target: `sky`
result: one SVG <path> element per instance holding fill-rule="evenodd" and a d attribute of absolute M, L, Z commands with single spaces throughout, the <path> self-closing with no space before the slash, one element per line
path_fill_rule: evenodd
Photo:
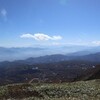
<path fill-rule="evenodd" d="M 0 0 L 0 46 L 7 47 L 26 47 L 45 46 L 57 46 L 76 45 L 98 46 L 100 45 L 100 0 Z"/>

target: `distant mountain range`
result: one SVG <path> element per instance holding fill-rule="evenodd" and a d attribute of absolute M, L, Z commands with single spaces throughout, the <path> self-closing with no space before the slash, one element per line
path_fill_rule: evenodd
<path fill-rule="evenodd" d="M 26 48 L 8 48 L 0 47 L 0 61 L 6 61 L 4 60 L 11 61 L 21 59 L 25 59 L 29 57 L 37 57 L 35 56 L 40 55 L 41 57 L 43 51 L 44 53 L 45 49 L 46 48 L 30 48 L 32 47 Z"/>
<path fill-rule="evenodd" d="M 64 61 L 74 61 L 72 60 L 77 61 L 83 61 L 97 63 L 99 64 L 100 62 L 100 52 L 92 54 L 90 54 L 81 56 L 77 56 L 73 55 L 74 56 L 70 55 L 61 55 L 63 54 L 50 55 L 38 57 L 32 57 L 25 60 L 19 60 L 13 61 L 13 62 L 25 64 L 31 64 L 29 65 L 33 64 L 48 63 L 52 63 Z"/>
<path fill-rule="evenodd" d="M 0 61 L 9 61 L 20 60 L 24 60 L 31 57 L 37 57 L 49 55 L 62 54 L 66 56 L 66 55 L 71 56 L 80 56 L 87 55 L 92 53 L 96 53 L 100 51 L 100 47 L 94 47 L 78 46 L 66 46 L 62 47 L 51 47 L 53 48 L 49 47 L 43 47 L 45 48 L 37 47 L 36 48 L 30 47 L 25 47 L 17 48 L 19 47 L 15 48 L 8 48 L 0 47 Z"/>

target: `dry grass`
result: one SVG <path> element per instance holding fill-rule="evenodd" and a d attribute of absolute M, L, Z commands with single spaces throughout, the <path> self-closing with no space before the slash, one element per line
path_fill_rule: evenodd
<path fill-rule="evenodd" d="M 47 83 L 41 84 L 15 84 L 11 85 L 3 86 L 0 87 L 0 100 L 100 100 L 100 80 L 94 80 L 90 81 L 85 81 L 69 83 L 52 84 L 45 84 Z"/>

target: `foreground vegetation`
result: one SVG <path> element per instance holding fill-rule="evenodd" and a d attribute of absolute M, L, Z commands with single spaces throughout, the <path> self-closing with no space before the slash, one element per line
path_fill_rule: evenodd
<path fill-rule="evenodd" d="M 38 83 L 28 84 L 15 84 L 3 86 L 0 87 L 0 100 L 100 100 L 100 80 L 94 80 L 90 81 L 84 81 L 69 83 L 50 84 L 44 83 L 45 84 L 41 83 L 43 84 Z"/>

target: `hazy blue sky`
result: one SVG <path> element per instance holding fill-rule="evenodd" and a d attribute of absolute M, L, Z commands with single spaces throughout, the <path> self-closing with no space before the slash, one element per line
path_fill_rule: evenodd
<path fill-rule="evenodd" d="M 0 46 L 12 47 L 13 46 L 32 46 L 47 45 L 51 46 L 68 45 L 70 44 L 75 45 L 100 45 L 100 0 L 0 0 Z"/>

